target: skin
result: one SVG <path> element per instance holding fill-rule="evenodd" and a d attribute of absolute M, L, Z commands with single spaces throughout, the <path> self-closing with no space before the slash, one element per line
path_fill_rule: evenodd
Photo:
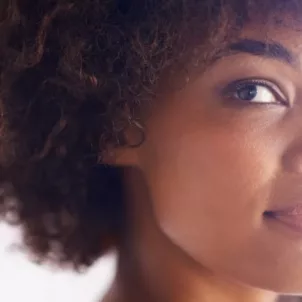
<path fill-rule="evenodd" d="M 125 193 L 128 215 L 126 221 L 124 241 L 121 245 L 117 277 L 113 286 L 104 301 L 163 301 L 167 302 L 248 301 L 274 301 L 279 294 L 298 294 L 302 292 L 302 235 L 271 221 L 263 212 L 289 206 L 293 199 L 302 199 L 302 81 L 302 37 L 298 31 L 273 26 L 265 28 L 254 25 L 243 30 L 240 38 L 263 41 L 267 38 L 283 45 L 293 56 L 291 64 L 284 59 L 238 51 L 220 58 L 202 74 L 192 81 L 182 90 L 157 100 L 145 122 L 147 140 L 137 149 L 124 148 L 115 150 L 114 163 L 125 167 Z M 240 99 L 234 90 L 226 95 L 224 88 L 234 81 L 252 78 L 273 83 L 273 89 L 257 85 L 259 96 L 256 103 Z M 127 136 L 129 140 L 136 140 L 135 129 L 129 129 Z M 280 104 L 272 90 L 286 101 Z"/>

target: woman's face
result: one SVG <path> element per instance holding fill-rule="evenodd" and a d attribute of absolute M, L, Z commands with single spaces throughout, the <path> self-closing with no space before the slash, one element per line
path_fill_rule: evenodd
<path fill-rule="evenodd" d="M 298 31 L 274 28 L 266 29 L 255 26 L 244 30 L 238 43 L 229 46 L 224 55 L 195 80 L 189 83 L 183 90 L 157 102 L 146 122 L 147 140 L 138 150 L 137 164 L 142 172 L 149 190 L 157 224 L 165 235 L 197 262 L 214 271 L 253 286 L 283 292 L 302 291 L 302 69 L 302 36 Z M 267 37 L 271 45 L 267 48 L 263 43 Z M 299 205 L 295 214 L 290 208 Z"/>

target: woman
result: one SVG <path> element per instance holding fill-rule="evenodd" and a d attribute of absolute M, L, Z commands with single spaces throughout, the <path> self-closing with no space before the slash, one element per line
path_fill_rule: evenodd
<path fill-rule="evenodd" d="M 69 0 L 8 0 L 3 6 L 1 18 L 1 152 L 2 212 L 5 219 L 23 226 L 25 243 L 39 260 L 51 260 L 62 265 L 73 264 L 76 269 L 89 266 L 110 248 L 116 248 L 119 255 L 117 276 L 104 302 L 150 301 L 180 302 L 202 301 L 275 302 L 279 295 L 297 296 L 302 293 L 302 38 L 302 0 L 262 0 Z"/>

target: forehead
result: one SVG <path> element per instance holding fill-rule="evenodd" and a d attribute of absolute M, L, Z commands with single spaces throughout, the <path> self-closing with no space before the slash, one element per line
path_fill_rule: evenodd
<path fill-rule="evenodd" d="M 272 21 L 264 23 L 251 23 L 246 25 L 241 31 L 237 39 L 246 39 L 246 38 L 258 40 L 268 44 L 273 43 L 278 43 L 290 52 L 296 61 L 302 62 L 302 13 L 301 15 L 301 23 L 296 21 L 292 18 L 289 17 L 285 18 L 279 23 Z"/>
<path fill-rule="evenodd" d="M 226 35 L 224 41 L 217 40 L 216 44 L 211 46 L 203 52 L 204 49 L 197 47 L 192 50 L 189 65 L 191 73 L 195 71 L 197 75 L 210 65 L 222 57 L 237 53 L 247 53 L 258 56 L 274 58 L 285 62 L 291 65 L 296 69 L 300 69 L 302 66 L 302 23 L 278 23 L 267 20 L 264 22 L 251 22 L 245 25 L 234 34 Z M 199 64 L 191 64 L 192 60 L 196 60 Z M 203 55 L 208 51 L 209 55 L 208 57 Z"/>
<path fill-rule="evenodd" d="M 175 82 L 186 82 L 186 78 L 188 74 L 192 78 L 205 71 L 206 68 L 214 63 L 223 51 L 230 45 L 241 39 L 250 39 L 260 41 L 267 44 L 272 43 L 279 44 L 288 50 L 302 65 L 302 1 L 288 0 L 243 0 L 238 7 L 232 4 L 235 0 L 226 0 L 227 6 L 221 9 L 219 16 L 212 22 L 199 18 L 190 20 L 186 29 L 185 34 L 179 35 L 181 44 L 184 50 L 180 52 L 175 64 L 172 68 L 173 74 L 182 75 L 181 79 Z M 177 71 L 176 73 L 173 68 Z"/>

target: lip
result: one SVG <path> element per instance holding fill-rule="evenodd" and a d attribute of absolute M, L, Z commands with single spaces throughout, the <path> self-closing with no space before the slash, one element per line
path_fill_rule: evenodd
<path fill-rule="evenodd" d="M 296 205 L 285 208 L 272 211 L 268 211 L 264 212 L 264 216 L 270 220 L 273 220 L 280 223 L 297 232 L 299 232 L 302 236 L 302 204 L 296 204 Z"/>
<path fill-rule="evenodd" d="M 270 214 L 268 215 L 289 216 L 302 216 L 302 203 L 298 203 L 294 205 L 292 205 L 292 206 L 280 209 L 277 209 L 265 212 L 266 213 Z"/>

